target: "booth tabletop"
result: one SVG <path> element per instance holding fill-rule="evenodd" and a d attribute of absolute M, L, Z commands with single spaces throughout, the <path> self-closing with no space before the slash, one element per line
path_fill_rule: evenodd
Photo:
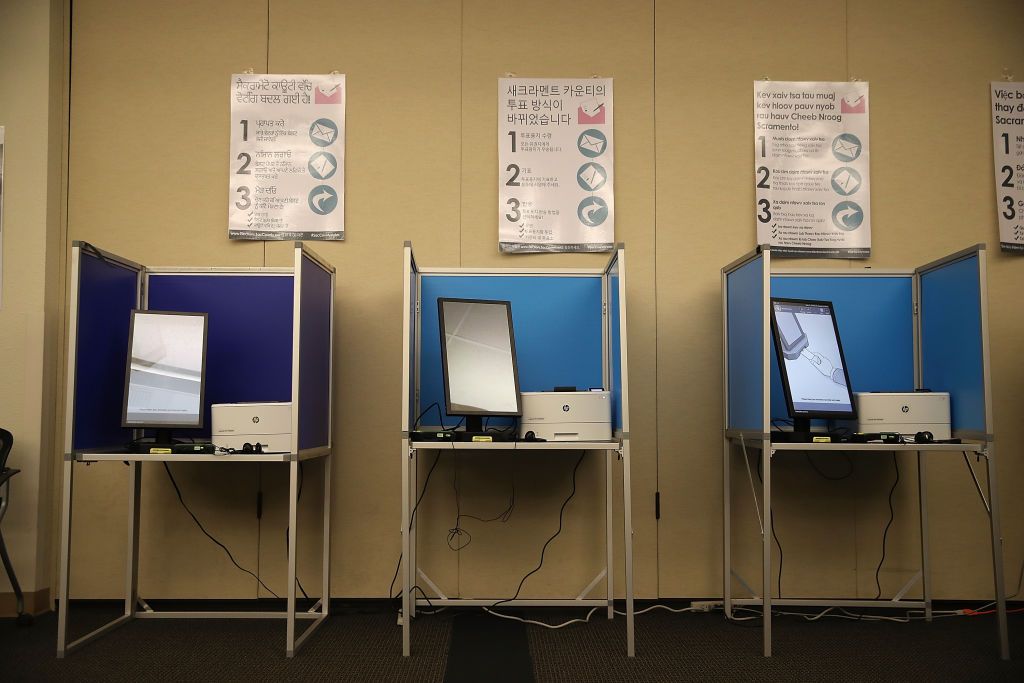
<path fill-rule="evenodd" d="M 289 462 L 295 460 L 302 461 L 323 457 L 329 454 L 329 450 L 315 451 L 305 451 L 299 454 L 287 453 L 267 453 L 263 454 L 251 453 L 219 454 L 176 453 L 162 454 L 118 452 L 114 449 L 90 449 L 74 452 L 74 460 L 78 462 L 110 462 L 114 461 L 131 462 Z"/>
<path fill-rule="evenodd" d="M 911 443 L 899 444 L 877 443 L 797 443 L 777 442 L 772 444 L 772 449 L 778 451 L 840 452 L 845 451 L 891 452 L 917 451 L 940 452 L 982 452 L 985 448 L 984 444 L 974 442 L 958 444 L 947 444 L 941 443 L 923 444 Z M 760 439 L 741 439 L 737 437 L 730 437 L 730 441 L 737 445 L 745 444 L 747 448 L 760 450 L 763 443 Z"/>
<path fill-rule="evenodd" d="M 508 442 L 441 442 L 431 441 L 410 443 L 412 448 L 426 450 L 568 450 L 617 450 L 620 444 L 618 440 L 612 441 L 592 441 L 532 442 L 528 441 Z"/>

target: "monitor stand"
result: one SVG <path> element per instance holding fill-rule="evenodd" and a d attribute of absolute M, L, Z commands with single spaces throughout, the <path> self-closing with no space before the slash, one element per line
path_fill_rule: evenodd
<path fill-rule="evenodd" d="M 793 430 L 790 436 L 790 442 L 797 443 L 810 443 L 814 440 L 811 431 L 811 422 L 810 418 L 804 417 L 795 417 L 793 420 Z"/>
<path fill-rule="evenodd" d="M 147 445 L 151 448 L 172 448 L 174 442 L 171 428 L 157 428 L 155 430 L 153 442 Z"/>
<path fill-rule="evenodd" d="M 466 426 L 463 431 L 453 431 L 454 441 L 465 441 L 469 442 L 474 441 L 474 437 L 479 437 L 479 441 L 492 441 L 494 442 L 514 440 L 514 436 L 509 434 L 493 431 L 485 431 L 483 425 L 483 416 L 477 415 L 469 415 L 465 417 Z"/>

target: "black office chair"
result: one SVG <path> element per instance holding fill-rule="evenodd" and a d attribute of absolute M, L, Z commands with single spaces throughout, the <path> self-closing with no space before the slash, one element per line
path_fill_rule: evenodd
<path fill-rule="evenodd" d="M 8 430 L 0 428 L 0 486 L 2 490 L 0 497 L 0 523 L 5 515 L 9 501 L 10 479 L 21 470 L 6 467 L 7 460 L 13 446 L 13 435 Z M 2 527 L 0 527 L 0 555 L 8 577 L 15 593 L 17 605 L 17 625 L 26 626 L 33 624 L 33 616 L 25 612 L 24 605 L 24 596 L 15 574 L 2 534 Z"/>

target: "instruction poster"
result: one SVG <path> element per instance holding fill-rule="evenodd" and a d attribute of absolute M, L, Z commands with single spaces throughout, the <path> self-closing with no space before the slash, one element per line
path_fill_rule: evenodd
<path fill-rule="evenodd" d="M 1001 249 L 1005 251 L 1024 254 L 1024 156 L 1024 84 L 1008 82 L 991 82 L 995 183 Z"/>
<path fill-rule="evenodd" d="M 229 238 L 234 239 L 263 240 L 344 240 L 345 75 L 303 75 L 235 74 L 231 82 L 231 131 L 229 185 Z"/>
<path fill-rule="evenodd" d="M 555 79 L 503 78 L 498 81 L 498 202 L 499 247 L 502 252 L 587 252 L 610 251 L 614 244 L 614 209 L 613 102 L 612 79 Z"/>
<path fill-rule="evenodd" d="M 863 82 L 791 82 L 757 81 L 754 88 L 754 122 L 756 219 L 758 244 L 770 244 L 775 254 L 794 257 L 865 258 L 870 256 L 871 238 L 870 213 L 868 84 Z"/>

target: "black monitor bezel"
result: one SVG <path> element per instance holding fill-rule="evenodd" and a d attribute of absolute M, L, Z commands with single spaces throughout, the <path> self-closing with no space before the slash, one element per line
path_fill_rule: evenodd
<path fill-rule="evenodd" d="M 122 408 L 122 427 L 136 429 L 200 429 L 204 428 L 207 358 L 207 348 L 209 329 L 208 312 L 191 312 L 132 309 L 131 314 L 126 362 Z M 137 314 L 175 315 L 199 317 L 203 318 L 203 339 L 202 364 L 200 386 L 200 406 L 198 418 L 198 423 L 144 423 L 128 421 L 127 411 L 130 380 L 132 351 L 134 342 L 134 329 Z"/>
<path fill-rule="evenodd" d="M 522 416 L 522 400 L 518 369 L 518 362 L 511 305 L 511 301 L 505 300 L 471 299 L 467 298 L 438 297 L 437 301 L 438 311 L 438 323 L 442 369 L 442 380 L 445 397 L 445 412 L 450 416 L 475 416 L 518 417 Z M 517 407 L 515 412 L 479 411 L 470 411 L 459 408 L 454 413 L 450 397 L 444 317 L 444 302 L 485 304 L 492 305 L 504 305 L 506 309 L 506 317 L 508 321 Z"/>
<path fill-rule="evenodd" d="M 849 371 L 839 331 L 833 302 L 821 300 L 799 299 L 784 297 L 771 297 L 769 303 L 771 334 L 787 409 L 790 418 L 823 419 L 857 419 L 857 411 L 853 388 L 850 381 Z M 787 304 L 823 306 L 828 308 L 831 317 L 851 407 L 850 411 L 797 411 L 794 406 L 785 360 L 782 353 L 779 328 L 776 320 L 775 303 Z"/>

